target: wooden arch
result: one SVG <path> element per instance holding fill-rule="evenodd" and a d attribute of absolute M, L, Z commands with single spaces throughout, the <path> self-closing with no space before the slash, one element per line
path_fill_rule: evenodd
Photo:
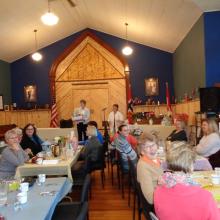
<path fill-rule="evenodd" d="M 88 30 L 86 30 L 66 49 L 56 58 L 51 67 L 49 74 L 50 84 L 51 102 L 53 101 L 56 96 L 55 86 L 56 72 L 59 65 L 77 46 L 85 40 L 85 38 L 89 36 L 91 38 L 103 47 L 113 55 L 120 60 L 120 61 L 124 67 L 125 76 L 126 84 L 126 95 L 128 99 L 129 84 L 130 86 L 129 79 L 129 67 L 127 63 L 123 57 L 119 54 L 112 48 L 107 44 L 100 39 L 98 37 Z"/>

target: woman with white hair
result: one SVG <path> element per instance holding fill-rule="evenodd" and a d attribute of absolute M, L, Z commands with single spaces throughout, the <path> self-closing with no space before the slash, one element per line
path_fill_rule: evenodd
<path fill-rule="evenodd" d="M 158 185 L 154 193 L 154 207 L 157 215 L 160 220 L 195 220 L 220 220 L 220 213 L 215 202 L 213 197 L 211 193 L 207 191 L 197 184 L 191 178 L 189 174 L 193 171 L 193 164 L 195 160 L 196 156 L 195 152 L 187 145 L 184 143 L 174 147 L 172 145 L 168 150 L 166 156 L 167 163 L 169 172 L 165 172 L 158 180 Z"/>
<path fill-rule="evenodd" d="M 14 177 L 17 166 L 21 165 L 26 161 L 30 158 L 29 157 L 27 153 L 20 147 L 19 143 L 19 139 L 17 134 L 15 130 L 10 130 L 5 133 L 5 140 L 8 146 L 4 149 L 1 155 L 0 162 L 0 179 L 10 179 Z"/>
<path fill-rule="evenodd" d="M 160 163 L 159 159 L 157 159 L 156 155 L 158 147 L 156 139 L 152 136 L 148 136 L 150 137 L 143 137 L 141 141 L 139 146 L 141 155 L 139 160 L 137 164 L 137 179 L 140 184 L 142 192 L 148 203 L 153 204 L 153 198 L 154 190 L 157 185 L 157 181 L 159 176 L 163 173 L 161 166 L 160 168 Z"/>
<path fill-rule="evenodd" d="M 220 137 L 219 135 L 217 123 L 212 119 L 204 119 L 202 122 L 202 128 L 203 136 L 200 141 L 198 145 L 196 147 L 196 152 L 200 155 L 206 157 L 208 157 L 214 154 L 220 150 Z"/>

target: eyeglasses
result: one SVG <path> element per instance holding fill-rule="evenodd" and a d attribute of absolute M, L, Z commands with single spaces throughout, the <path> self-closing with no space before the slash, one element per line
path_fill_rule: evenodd
<path fill-rule="evenodd" d="M 19 137 L 17 136 L 12 136 L 14 137 L 10 137 L 7 139 L 17 139 Z"/>
<path fill-rule="evenodd" d="M 25 129 L 31 131 L 35 129 L 31 128 L 29 129 Z"/>

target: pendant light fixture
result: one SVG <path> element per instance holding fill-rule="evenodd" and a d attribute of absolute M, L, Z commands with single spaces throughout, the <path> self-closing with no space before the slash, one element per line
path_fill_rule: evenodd
<path fill-rule="evenodd" d="M 41 20 L 45 25 L 52 26 L 57 24 L 59 20 L 59 17 L 50 11 L 50 0 L 48 0 L 48 12 L 41 16 Z"/>
<path fill-rule="evenodd" d="M 133 53 L 133 49 L 128 45 L 128 38 L 127 33 L 128 23 L 125 23 L 126 31 L 126 46 L 122 49 L 122 53 L 127 56 L 131 55 Z"/>
<path fill-rule="evenodd" d="M 32 54 L 32 58 L 33 60 L 38 62 L 39 61 L 42 59 L 42 55 L 38 52 L 37 51 L 38 46 L 37 41 L 37 31 L 35 28 L 34 32 L 35 36 L 35 50 L 36 52 Z"/>

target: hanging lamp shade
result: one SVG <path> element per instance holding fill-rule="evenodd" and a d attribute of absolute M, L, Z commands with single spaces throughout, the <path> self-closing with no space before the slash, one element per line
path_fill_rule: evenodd
<path fill-rule="evenodd" d="M 122 53 L 127 56 L 131 55 L 133 53 L 133 49 L 129 46 L 128 41 L 128 36 L 127 31 L 128 23 L 125 23 L 126 31 L 126 46 L 122 48 Z"/>
<path fill-rule="evenodd" d="M 126 46 L 122 49 L 122 53 L 127 56 L 131 55 L 133 53 L 133 49 L 129 46 L 128 45 Z"/>
<path fill-rule="evenodd" d="M 32 59 L 35 61 L 40 61 L 42 59 L 42 55 L 38 52 L 36 52 L 32 54 Z"/>
<path fill-rule="evenodd" d="M 59 20 L 59 17 L 55 15 L 55 14 L 51 12 L 49 12 L 45 13 L 45 14 L 41 16 L 41 20 L 45 25 L 52 26 L 57 24 Z"/>
<path fill-rule="evenodd" d="M 36 53 L 35 51 L 31 56 L 33 60 L 38 62 L 38 61 L 42 60 L 43 57 L 41 53 L 37 52 L 38 45 L 37 42 L 37 31 L 35 28 L 34 32 L 35 36 L 35 49 Z"/>
<path fill-rule="evenodd" d="M 50 26 L 56 25 L 58 23 L 59 19 L 59 17 L 55 14 L 51 12 L 50 7 L 50 1 L 48 0 L 48 11 L 44 14 L 41 16 L 41 20 L 43 23 L 44 24 Z"/>

